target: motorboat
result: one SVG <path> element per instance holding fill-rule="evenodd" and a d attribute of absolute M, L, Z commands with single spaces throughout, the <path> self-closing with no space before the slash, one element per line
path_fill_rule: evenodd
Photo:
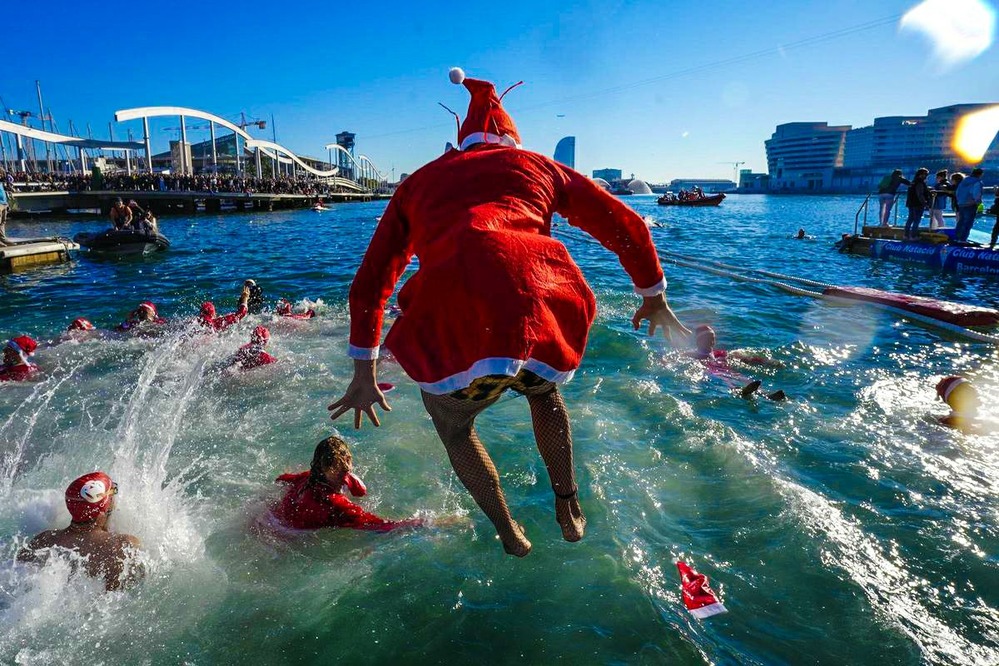
<path fill-rule="evenodd" d="M 98 254 L 122 256 L 137 255 L 143 255 L 165 250 L 170 247 L 170 242 L 164 235 L 154 230 L 126 229 L 111 229 L 99 233 L 81 232 L 74 237 L 74 241 L 91 252 Z"/>
<path fill-rule="evenodd" d="M 725 193 L 720 193 L 709 195 L 703 195 L 699 197 L 681 199 L 675 196 L 669 196 L 669 194 L 665 194 L 657 199 L 658 205 L 665 206 L 678 206 L 695 207 L 718 206 L 725 198 Z"/>

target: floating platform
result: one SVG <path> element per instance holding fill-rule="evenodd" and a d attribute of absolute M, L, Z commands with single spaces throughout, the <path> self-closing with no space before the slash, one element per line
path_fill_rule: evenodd
<path fill-rule="evenodd" d="M 974 244 L 950 243 L 952 229 L 941 229 L 936 232 L 922 231 L 918 241 L 903 240 L 904 229 L 900 227 L 865 227 L 860 235 L 845 235 L 836 245 L 840 252 L 917 265 L 942 272 L 991 276 L 999 276 L 999 252 Z"/>
<path fill-rule="evenodd" d="M 16 272 L 38 266 L 65 262 L 70 259 L 70 252 L 80 250 L 80 245 L 67 239 L 55 238 L 29 239 L 16 240 L 8 237 L 7 241 L 15 244 L 0 247 L 0 272 Z"/>

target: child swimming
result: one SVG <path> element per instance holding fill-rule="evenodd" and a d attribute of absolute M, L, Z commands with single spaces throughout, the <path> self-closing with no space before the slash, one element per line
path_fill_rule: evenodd
<path fill-rule="evenodd" d="M 748 398 L 757 392 L 762 384 L 759 380 L 752 380 L 733 369 L 729 363 L 731 359 L 747 365 L 758 366 L 780 367 L 781 363 L 763 357 L 750 355 L 739 352 L 730 352 L 715 348 L 716 340 L 716 335 L 713 329 L 707 325 L 700 325 L 695 330 L 696 350 L 690 353 L 692 357 L 702 362 L 709 373 L 719 378 L 733 389 L 741 384 L 740 393 L 741 397 Z M 787 397 L 783 390 L 778 390 L 766 396 L 771 400 L 778 401 L 785 401 Z"/>

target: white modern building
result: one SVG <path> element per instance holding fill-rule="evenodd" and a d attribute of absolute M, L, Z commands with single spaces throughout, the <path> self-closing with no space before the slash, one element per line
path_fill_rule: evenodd
<path fill-rule="evenodd" d="M 768 162 L 769 184 L 771 191 L 795 191 L 812 192 L 821 191 L 830 187 L 834 169 L 843 167 L 846 138 L 851 126 L 830 126 L 825 122 L 796 122 L 779 125 L 769 140 L 765 141 Z"/>

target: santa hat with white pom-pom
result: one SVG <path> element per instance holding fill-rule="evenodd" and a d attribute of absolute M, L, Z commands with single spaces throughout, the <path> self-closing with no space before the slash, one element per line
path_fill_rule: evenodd
<path fill-rule="evenodd" d="M 708 581 L 706 576 L 695 571 L 684 562 L 678 560 L 676 564 L 681 578 L 682 597 L 686 608 L 690 614 L 699 619 L 704 619 L 711 616 L 727 612 L 727 610 L 708 585 Z"/>
<path fill-rule="evenodd" d="M 521 148 L 521 142 L 515 123 L 503 108 L 501 102 L 504 95 L 522 82 L 510 87 L 501 95 L 497 95 L 494 85 L 490 82 L 466 77 L 462 68 L 454 67 L 449 70 L 449 80 L 456 85 L 464 85 L 471 95 L 466 119 L 460 124 L 458 136 L 458 149 L 464 150 L 475 144 L 483 143 L 498 144 L 516 148 Z"/>

